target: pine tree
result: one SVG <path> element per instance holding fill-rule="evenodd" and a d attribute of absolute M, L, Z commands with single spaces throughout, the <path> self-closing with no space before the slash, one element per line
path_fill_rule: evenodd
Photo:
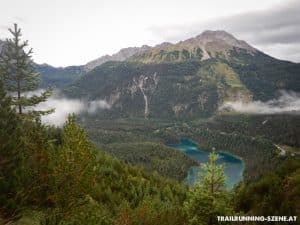
<path fill-rule="evenodd" d="M 217 219 L 217 215 L 233 215 L 233 211 L 232 207 L 230 203 L 230 197 L 228 193 L 226 193 L 224 189 L 225 183 L 224 167 L 221 165 L 217 166 L 216 163 L 218 156 L 214 151 L 209 155 L 209 162 L 202 165 L 202 174 L 200 175 L 200 179 L 196 182 L 195 186 L 190 189 L 187 195 L 187 199 L 184 203 L 184 209 L 187 215 L 189 225 L 209 225 L 218 224 Z"/>
<path fill-rule="evenodd" d="M 212 194 L 219 192 L 225 187 L 225 181 L 224 166 L 222 165 L 216 165 L 216 161 L 218 160 L 218 155 L 213 151 L 209 156 L 209 163 L 203 164 L 202 163 L 201 167 L 204 173 L 200 175 L 200 182 L 202 182 L 203 187 L 209 191 Z"/>
<path fill-rule="evenodd" d="M 47 90 L 38 95 L 34 94 L 31 96 L 27 95 L 28 92 L 36 90 L 38 86 L 39 82 L 39 74 L 35 70 L 34 64 L 31 56 L 33 52 L 32 49 L 25 51 L 28 46 L 28 41 L 21 41 L 21 29 L 18 28 L 17 24 L 14 24 L 14 29 L 8 29 L 13 37 L 11 39 L 7 39 L 4 45 L 2 52 L 0 56 L 0 78 L 3 80 L 6 90 L 12 95 L 13 105 L 15 105 L 17 109 L 19 114 L 23 114 L 25 108 L 26 114 L 31 115 L 38 116 L 48 114 L 54 110 L 42 111 L 37 111 L 33 110 L 33 107 L 42 102 L 46 101 L 51 94 L 51 89 L 47 89 Z"/>
<path fill-rule="evenodd" d="M 0 79 L 0 205 L 5 208 L 10 212 L 14 211 L 18 207 L 20 198 L 20 193 L 22 193 L 24 189 L 23 185 L 25 177 L 23 173 L 27 171 L 24 168 L 24 161 L 26 157 L 24 152 L 20 151 L 23 145 L 20 137 L 22 133 L 19 119 L 16 114 L 15 110 L 11 108 L 11 99 L 4 90 L 2 83 Z"/>
<path fill-rule="evenodd" d="M 55 195 L 52 196 L 52 201 L 57 204 L 65 206 L 76 203 L 78 199 L 83 197 L 87 194 L 90 193 L 94 184 L 96 176 L 95 172 L 96 168 L 96 156 L 92 145 L 88 139 L 85 131 L 76 124 L 74 115 L 69 117 L 64 127 L 62 137 L 62 146 L 52 160 L 54 163 L 53 176 L 56 184 L 53 186 Z"/>

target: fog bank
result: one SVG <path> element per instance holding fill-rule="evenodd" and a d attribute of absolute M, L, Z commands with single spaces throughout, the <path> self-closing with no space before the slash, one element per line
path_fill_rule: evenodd
<path fill-rule="evenodd" d="M 239 101 L 231 102 L 233 101 L 225 102 L 219 109 L 219 110 L 236 111 L 236 112 L 256 114 L 274 114 L 289 113 L 293 113 L 300 114 L 300 94 L 298 93 L 293 92 L 289 91 L 281 91 L 280 94 L 281 94 L 279 98 L 264 102 L 260 101 L 255 101 L 247 103 L 246 103 Z"/>
<path fill-rule="evenodd" d="M 62 94 L 58 91 L 55 91 L 51 97 L 45 102 L 38 104 L 35 108 L 35 110 L 44 110 L 55 109 L 54 113 L 44 116 L 43 115 L 41 119 L 43 123 L 51 125 L 62 126 L 65 122 L 69 114 L 76 114 L 85 113 L 92 114 L 96 113 L 101 110 L 105 109 L 109 109 L 111 107 L 106 101 L 101 99 L 90 101 L 79 99 L 72 99 L 68 98 Z M 29 95 L 39 94 L 44 90 L 36 90 L 38 91 L 27 93 Z"/>

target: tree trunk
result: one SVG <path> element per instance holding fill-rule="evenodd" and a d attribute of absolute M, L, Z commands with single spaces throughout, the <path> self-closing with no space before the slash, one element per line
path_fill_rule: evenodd
<path fill-rule="evenodd" d="M 20 90 L 20 81 L 18 78 L 17 87 L 17 91 L 18 97 L 17 95 L 18 99 L 18 108 L 19 114 L 22 114 L 22 106 L 20 102 L 21 95 Z"/>

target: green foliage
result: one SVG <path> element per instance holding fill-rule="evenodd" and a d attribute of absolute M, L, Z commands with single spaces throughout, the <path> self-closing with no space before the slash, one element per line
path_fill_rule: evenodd
<path fill-rule="evenodd" d="M 91 144 L 88 140 L 83 129 L 76 125 L 74 116 L 69 116 L 62 133 L 62 144 L 51 158 L 53 183 L 51 186 L 53 193 L 48 197 L 52 204 L 59 205 L 65 208 L 70 207 L 68 206 L 76 203 L 77 199 L 81 198 L 90 193 L 94 185 L 96 167 L 95 162 L 95 153 Z"/>
<path fill-rule="evenodd" d="M 300 92 L 300 85 L 298 77 L 300 70 L 299 64 L 275 59 L 261 52 L 257 52 L 257 53 L 253 55 L 243 52 L 233 50 L 231 53 L 231 57 L 228 61 L 229 65 L 238 73 L 242 82 L 253 95 L 255 100 L 263 100 L 263 101 L 272 99 L 278 95 L 278 90 L 292 90 L 296 92 Z"/>
<path fill-rule="evenodd" d="M 183 225 L 186 221 L 186 217 L 179 205 L 175 205 L 168 203 L 162 202 L 156 198 L 146 198 L 137 208 L 133 209 L 125 206 L 119 213 L 114 224 L 131 225 L 151 225 L 155 224 L 164 225 Z"/>
<path fill-rule="evenodd" d="M 201 48 L 198 47 L 194 47 L 189 49 L 183 48 L 177 48 L 163 49 L 159 50 L 159 49 L 152 51 L 147 51 L 140 54 L 137 54 L 129 58 L 128 61 L 137 62 L 141 62 L 149 64 L 170 63 L 175 63 L 187 61 L 187 60 L 200 61 L 203 55 L 203 52 Z"/>
<path fill-rule="evenodd" d="M 117 143 L 103 146 L 103 149 L 120 159 L 126 162 L 143 167 L 146 171 L 151 172 L 156 172 L 165 177 L 171 178 L 175 179 L 179 181 L 183 181 L 187 176 L 187 172 L 191 166 L 196 166 L 197 162 L 194 161 L 185 155 L 178 151 L 174 151 L 174 149 L 171 149 L 162 144 L 155 143 L 151 142 L 142 142 L 140 143 Z"/>
<path fill-rule="evenodd" d="M 38 87 L 39 81 L 39 74 L 35 72 L 35 68 L 32 59 L 31 60 L 32 49 L 26 52 L 26 47 L 28 47 L 28 41 L 22 42 L 20 38 L 21 38 L 21 31 L 15 23 L 14 25 L 14 29 L 9 29 L 9 30 L 13 37 L 12 39 L 7 39 L 5 45 L 4 49 L 1 53 L 0 60 L 0 78 L 4 81 L 6 90 L 13 94 L 13 103 L 18 109 L 19 114 L 22 114 L 25 108 L 27 110 L 27 114 L 32 114 L 33 116 L 37 116 L 46 114 L 52 112 L 52 110 L 44 111 L 33 111 L 30 107 L 34 106 L 41 102 L 45 101 L 51 94 L 50 88 L 43 92 L 39 95 L 26 96 L 26 92 L 33 91 Z"/>
<path fill-rule="evenodd" d="M 196 182 L 195 186 L 190 189 L 188 193 L 186 201 L 184 203 L 184 209 L 187 215 L 188 219 L 188 224 L 192 225 L 196 225 L 217 224 L 217 215 L 233 215 L 234 211 L 231 205 L 230 195 L 222 190 L 225 184 L 225 178 L 223 166 L 221 165 L 218 166 L 215 164 L 218 157 L 216 153 L 212 152 L 209 156 L 210 161 L 202 166 L 203 174 L 200 180 Z"/>
<path fill-rule="evenodd" d="M 9 98 L 5 96 L 4 88 L 0 87 L 0 102 L 1 106 L 0 111 L 0 153 L 1 159 L 0 165 L 1 171 L 0 175 L 1 203 L 7 210 L 8 213 L 14 213 L 14 211 L 18 210 L 28 203 L 42 204 L 44 201 L 42 196 L 45 194 L 48 186 L 49 170 L 48 166 L 49 160 L 49 152 L 52 148 L 52 134 L 48 133 L 46 128 L 38 122 L 34 122 L 26 120 L 21 120 L 17 115 L 15 111 L 12 107 L 13 104 Z"/>
<path fill-rule="evenodd" d="M 113 224 L 113 219 L 111 214 L 106 207 L 98 203 L 94 200 L 88 196 L 83 199 L 78 199 L 77 204 L 67 211 L 67 215 L 65 209 L 56 208 L 53 210 L 49 210 L 45 213 L 47 214 L 41 221 L 41 225 L 78 225 L 82 224 L 95 225 L 109 225 Z"/>
<path fill-rule="evenodd" d="M 216 161 L 218 160 L 218 155 L 214 152 L 213 152 L 209 154 L 209 163 L 203 164 L 202 163 L 201 167 L 204 172 L 200 177 L 201 181 L 200 181 L 205 189 L 209 191 L 210 193 L 214 194 L 215 192 L 219 192 L 224 188 L 225 184 L 225 182 L 224 165 L 216 165 Z"/>
<path fill-rule="evenodd" d="M 217 216 L 222 215 L 234 215 L 233 209 L 231 205 L 231 196 L 227 193 L 219 192 L 213 195 L 202 186 L 198 183 L 188 192 L 187 199 L 184 203 L 184 209 L 187 215 L 188 219 L 188 224 L 193 225 L 198 225 L 217 224 Z"/>
<path fill-rule="evenodd" d="M 24 161 L 26 157 L 25 153 L 21 151 L 23 144 L 21 138 L 20 139 L 21 131 L 20 122 L 16 115 L 15 111 L 11 107 L 12 102 L 10 97 L 7 96 L 3 88 L 2 83 L 0 79 L 0 205 L 6 208 L 10 211 L 16 209 L 18 200 L 20 200 L 18 195 L 23 191 L 24 173 L 25 168 Z"/>
<path fill-rule="evenodd" d="M 292 216 L 299 215 L 300 211 L 299 203 L 300 197 L 300 180 L 299 176 L 300 172 L 300 164 L 299 160 L 292 159 L 288 159 L 278 168 L 275 171 L 264 176 L 260 179 L 254 182 L 247 185 L 242 185 L 237 191 L 235 202 L 235 207 L 238 209 L 243 211 L 248 214 L 253 215 L 262 215 L 266 216 L 271 215 L 281 215 Z"/>
<path fill-rule="evenodd" d="M 267 115 L 254 115 L 232 114 L 225 114 L 216 116 L 213 121 L 210 121 L 204 125 L 212 129 L 217 130 L 228 133 L 238 133 L 243 135 L 255 137 L 260 136 L 273 141 L 278 144 L 281 144 L 293 146 L 300 146 L 300 116 L 295 114 L 289 114 Z"/>
<path fill-rule="evenodd" d="M 93 145 L 89 142 L 83 129 L 76 125 L 74 116 L 70 116 L 62 131 L 50 127 L 46 127 L 37 122 L 19 120 L 19 118 L 11 108 L 9 98 L 2 98 L 1 103 L 1 124 L 11 123 L 15 129 L 19 125 L 22 132 L 17 133 L 22 140 L 22 148 L 15 148 L 18 139 L 10 140 L 14 132 L 7 133 L 11 127 L 1 127 L 0 139 L 2 144 L 0 149 L 1 157 L 1 164 L 0 183 L 1 193 L 0 197 L 2 208 L 7 216 L 17 224 L 35 223 L 48 225 L 59 224 L 114 224 L 119 214 L 123 209 L 124 204 L 130 207 L 133 218 L 141 218 L 140 212 L 146 199 L 155 199 L 156 205 L 149 205 L 149 212 L 153 212 L 152 216 L 147 219 L 148 223 L 152 224 L 163 220 L 175 222 L 169 224 L 178 224 L 174 218 L 182 218 L 180 208 L 185 197 L 186 187 L 174 181 L 167 180 L 156 174 L 146 173 L 143 169 L 126 164 L 100 151 L 96 153 Z M 159 217 L 161 208 L 156 208 L 160 205 L 165 206 L 163 219 Z M 17 163 L 17 157 L 19 152 L 23 157 L 21 163 Z M 25 211 L 32 210 L 40 212 L 31 214 Z M 18 217 L 11 217 L 13 213 Z M 35 217 L 32 215 L 40 215 Z"/>

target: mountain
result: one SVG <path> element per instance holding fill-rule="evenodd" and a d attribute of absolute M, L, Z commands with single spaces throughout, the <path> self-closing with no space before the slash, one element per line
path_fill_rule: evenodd
<path fill-rule="evenodd" d="M 300 91 L 300 64 L 278 60 L 252 47 L 244 41 L 239 40 L 225 31 L 206 31 L 193 38 L 173 44 L 169 43 L 164 43 L 135 54 L 122 62 L 107 62 L 93 69 L 70 86 L 66 92 L 69 96 L 82 98 L 97 99 L 104 99 L 111 105 L 110 109 L 101 113 L 98 117 L 128 117 L 179 118 L 183 119 L 205 117 L 215 114 L 224 101 L 237 101 L 248 102 L 254 100 L 260 100 L 265 101 L 277 97 L 280 89 Z"/>
<path fill-rule="evenodd" d="M 177 44 L 165 43 L 151 48 L 151 50 L 142 52 L 135 54 L 135 56 L 131 58 L 131 61 L 136 61 L 146 63 L 176 62 L 180 62 L 188 60 L 204 60 L 212 58 L 221 57 L 228 57 L 231 50 L 235 48 L 246 51 L 250 54 L 254 54 L 258 51 L 252 47 L 244 41 L 238 40 L 232 35 L 224 31 L 206 31 L 201 34 L 195 37 L 176 43 Z"/>
<path fill-rule="evenodd" d="M 130 57 L 136 54 L 141 53 L 145 51 L 150 49 L 152 47 L 145 45 L 141 46 L 143 47 L 130 47 L 121 49 L 120 51 L 112 55 L 106 55 L 94 60 L 87 63 L 84 67 L 86 71 L 89 71 L 102 64 L 109 61 L 124 61 L 128 59 Z"/>

